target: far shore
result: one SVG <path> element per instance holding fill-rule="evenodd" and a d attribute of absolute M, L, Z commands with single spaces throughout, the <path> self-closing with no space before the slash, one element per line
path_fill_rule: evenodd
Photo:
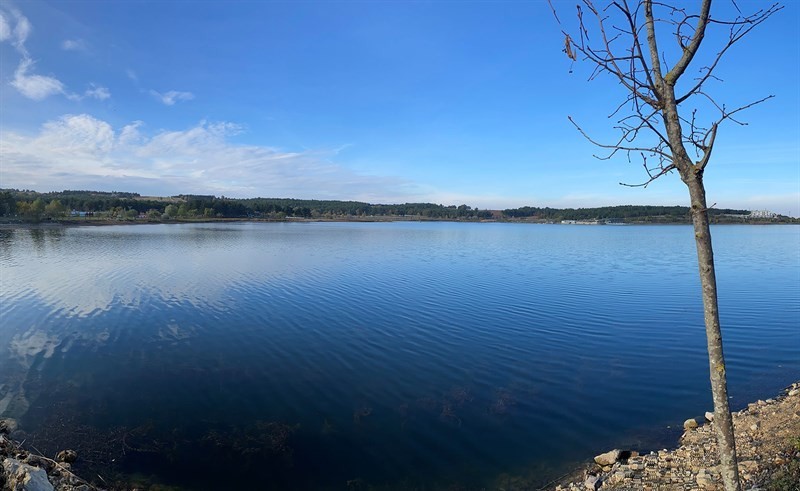
<path fill-rule="evenodd" d="M 350 216 L 352 217 L 318 218 L 300 218 L 290 217 L 281 219 L 261 218 L 200 218 L 169 220 L 127 219 L 123 220 L 111 219 L 78 218 L 36 222 L 10 221 L 0 221 L 0 229 L 49 229 L 66 227 L 95 226 L 144 225 L 170 224 L 227 223 L 238 223 L 242 222 L 257 223 L 321 223 L 325 222 L 342 223 L 378 223 L 401 222 L 428 222 L 536 224 L 576 226 L 594 226 L 605 225 L 614 226 L 691 225 L 691 221 L 663 221 L 657 220 L 649 221 L 645 220 L 611 224 L 597 223 L 563 223 L 556 221 L 529 219 L 450 219 L 415 216 Z M 712 222 L 712 225 L 799 225 L 800 221 L 793 222 L 765 220 L 761 221 L 735 222 L 730 221 Z"/>

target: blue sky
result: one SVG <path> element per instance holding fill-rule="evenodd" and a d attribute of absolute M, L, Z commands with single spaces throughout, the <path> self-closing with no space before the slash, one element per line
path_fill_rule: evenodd
<path fill-rule="evenodd" d="M 591 157 L 598 150 L 582 138 L 566 119 L 569 114 L 597 139 L 613 136 L 610 115 L 625 93 L 607 76 L 587 83 L 591 67 L 586 63 L 571 64 L 562 52 L 563 38 L 546 1 L 397 2 L 77 1 L 0 1 L 0 186 L 48 191 L 66 189 L 124 190 L 149 195 L 196 193 L 243 197 L 283 197 L 362 200 L 377 203 L 420 201 L 498 208 L 528 205 L 570 207 L 622 204 L 687 204 L 687 192 L 676 174 L 664 177 L 645 189 L 621 187 L 618 182 L 642 182 L 645 177 L 640 162 L 620 158 L 602 162 Z M 771 210 L 800 217 L 800 5 L 788 1 L 785 9 L 731 50 L 717 74 L 725 81 L 711 84 L 707 90 L 730 108 L 773 93 L 776 97 L 742 115 L 748 126 L 723 125 L 705 178 L 710 202 L 722 207 Z M 729 17 L 736 13 L 730 0 L 717 0 L 712 16 Z M 572 21 L 575 2 L 555 1 L 563 22 Z M 710 35 L 705 46 L 708 56 L 717 52 L 720 38 Z M 753 0 L 737 0 L 743 12 L 764 4 Z"/>

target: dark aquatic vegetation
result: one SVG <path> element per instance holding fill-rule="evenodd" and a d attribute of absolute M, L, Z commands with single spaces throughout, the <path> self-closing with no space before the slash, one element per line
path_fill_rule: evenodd
<path fill-rule="evenodd" d="M 452 405 L 448 402 L 443 402 L 441 412 L 439 418 L 443 421 L 455 424 L 459 427 L 461 427 L 462 423 L 461 419 L 457 416 L 453 409 Z"/>
<path fill-rule="evenodd" d="M 674 443 L 681 421 L 710 409 L 702 316 L 691 241 L 685 227 L 582 227 L 502 224 L 376 223 L 255 224 L 243 223 L 0 231 L 0 417 L 18 418 L 24 439 L 48 455 L 69 447 L 79 452 L 76 468 L 117 481 L 141 474 L 192 489 L 268 486 L 276 489 L 479 488 L 501 483 L 543 484 L 577 462 L 609 447 L 658 448 Z M 792 226 L 756 227 L 729 226 L 714 228 L 718 271 L 733 407 L 776 392 L 800 373 L 800 232 Z M 202 479 L 190 471 L 204 468 Z"/>
<path fill-rule="evenodd" d="M 499 415 L 503 415 L 507 414 L 512 406 L 515 405 L 515 399 L 511 392 L 507 389 L 501 388 L 496 391 L 494 399 L 489 409 L 492 414 Z"/>
<path fill-rule="evenodd" d="M 372 407 L 360 407 L 354 411 L 353 416 L 353 421 L 356 423 L 360 423 L 362 419 L 367 417 L 372 414 Z"/>

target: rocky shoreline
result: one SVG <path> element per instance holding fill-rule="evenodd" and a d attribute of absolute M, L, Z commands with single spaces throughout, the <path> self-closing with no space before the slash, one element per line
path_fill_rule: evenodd
<path fill-rule="evenodd" d="M 77 453 L 71 450 L 65 450 L 58 453 L 54 460 L 23 449 L 21 445 L 11 439 L 10 435 L 15 429 L 15 424 L 13 420 L 0 420 L 0 474 L 0 490 L 5 491 L 95 491 L 97 488 L 74 474 L 71 470 L 71 465 L 78 458 Z"/>
<path fill-rule="evenodd" d="M 721 491 L 723 487 L 718 467 L 717 447 L 712 413 L 707 413 L 704 425 L 691 418 L 684 423 L 685 432 L 680 439 L 680 446 L 673 450 L 662 450 L 641 455 L 634 451 L 615 449 L 595 457 L 594 462 L 548 489 L 555 491 L 601 490 L 660 491 L 674 490 Z M 743 490 L 784 491 L 800 491 L 800 382 L 795 382 L 776 397 L 751 403 L 743 410 L 733 413 L 737 454 Z"/>

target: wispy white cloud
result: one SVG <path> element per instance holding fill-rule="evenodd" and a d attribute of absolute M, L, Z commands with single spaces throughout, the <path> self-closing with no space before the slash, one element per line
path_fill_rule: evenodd
<path fill-rule="evenodd" d="M 337 163 L 343 156 L 334 149 L 288 151 L 269 146 L 235 144 L 232 137 L 243 132 L 243 127 L 234 123 L 202 121 L 186 129 L 151 132 L 143 121 L 134 121 L 119 127 L 87 114 L 75 114 L 48 121 L 33 136 L 5 128 L 0 144 L 0 153 L 3 157 L 3 171 L 0 175 L 0 187 L 24 188 L 48 191 L 69 188 L 107 190 L 120 189 L 155 195 L 172 195 L 180 193 L 214 194 L 238 197 L 286 197 L 328 199 L 352 199 L 376 203 L 389 203 L 426 201 L 448 205 L 461 203 L 482 208 L 512 208 L 527 205 L 561 207 L 587 207 L 624 204 L 685 204 L 684 194 L 658 189 L 626 192 L 623 198 L 612 190 L 561 195 L 543 189 L 540 193 L 503 193 L 489 189 L 466 192 L 423 184 L 399 177 L 359 173 Z M 800 215 L 800 193 L 775 193 L 762 195 L 715 193 L 718 206 L 725 208 L 766 209 L 795 216 Z"/>
<path fill-rule="evenodd" d="M 12 32 L 10 25 L 7 19 L 5 14 L 0 10 L 0 42 L 6 41 L 11 38 Z"/>
<path fill-rule="evenodd" d="M 186 130 L 162 131 L 150 136 L 144 132 L 146 125 L 138 120 L 115 130 L 109 123 L 85 114 L 67 115 L 43 125 L 37 135 L 27 136 L 8 130 L 0 144 L 0 151 L 4 157 L 4 168 L 0 180 L 0 187 L 14 187 L 46 190 L 70 188 L 127 189 L 149 194 L 210 193 L 244 197 L 263 196 L 333 199 L 356 199 L 374 202 L 419 200 L 420 187 L 404 179 L 360 174 L 330 161 L 335 155 L 335 151 L 321 150 L 291 152 L 265 146 L 233 144 L 229 139 L 243 130 L 241 126 L 225 122 L 201 122 Z"/>
<path fill-rule="evenodd" d="M 91 84 L 83 94 L 68 91 L 64 83 L 54 76 L 50 75 L 41 75 L 34 73 L 35 62 L 31 57 L 25 45 L 32 30 L 32 26 L 28 19 L 16 9 L 8 11 L 0 9 L 0 42 L 10 41 L 20 55 L 20 61 L 9 84 L 25 97 L 36 101 L 40 101 L 54 95 L 62 95 L 71 100 L 78 101 L 88 98 L 103 100 L 109 99 L 111 94 L 108 88 Z M 86 50 L 86 44 L 82 39 L 64 40 L 61 47 L 66 50 Z M 12 20 L 15 25 L 12 30 Z"/>
<path fill-rule="evenodd" d="M 140 127 L 144 126 L 143 121 L 135 121 L 125 126 L 120 130 L 118 138 L 118 144 L 122 146 L 132 146 L 140 144 L 145 140 L 143 135 L 139 131 Z"/>
<path fill-rule="evenodd" d="M 26 17 L 16 10 L 12 10 L 12 15 L 15 19 L 16 23 L 11 37 L 13 44 L 16 48 L 24 57 L 28 57 L 28 53 L 25 44 L 32 29 L 32 26 Z"/>
<path fill-rule="evenodd" d="M 27 18 L 15 9 L 8 11 L 0 10 L 0 41 L 10 41 L 20 55 L 21 59 L 12 79 L 9 83 L 25 97 L 39 101 L 56 94 L 66 94 L 64 84 L 55 77 L 39 75 L 32 73 L 35 63 L 31 58 L 26 48 L 25 43 L 33 28 Z M 12 30 L 12 20 L 14 25 Z"/>
<path fill-rule="evenodd" d="M 90 84 L 90 88 L 84 92 L 84 97 L 88 97 L 97 99 L 102 101 L 110 98 L 111 96 L 110 90 L 108 88 L 100 86 L 96 86 L 95 84 Z"/>
<path fill-rule="evenodd" d="M 10 83 L 16 89 L 24 96 L 34 100 L 39 101 L 56 94 L 65 94 L 65 89 L 63 83 L 53 77 L 38 75 L 30 73 L 34 63 L 30 58 L 23 58 L 15 72 L 14 77 Z"/>
<path fill-rule="evenodd" d="M 133 81 L 138 83 L 138 77 L 135 71 L 131 69 L 126 69 L 125 72 L 127 77 Z"/>
<path fill-rule="evenodd" d="M 67 39 L 62 42 L 61 47 L 63 50 L 70 51 L 87 51 L 87 45 L 85 41 L 81 39 Z"/>
<path fill-rule="evenodd" d="M 94 84 L 90 84 L 88 89 L 85 90 L 83 94 L 73 93 L 65 93 L 67 98 L 73 101 L 80 101 L 89 98 L 100 100 L 102 101 L 110 98 L 111 96 L 110 90 L 106 87 L 98 86 Z"/>
<path fill-rule="evenodd" d="M 150 90 L 150 94 L 157 98 L 159 100 L 166 105 L 170 106 L 174 105 L 177 101 L 187 101 L 193 99 L 194 95 L 190 92 L 179 91 L 171 90 L 167 92 L 163 93 L 158 92 L 154 90 Z"/>

